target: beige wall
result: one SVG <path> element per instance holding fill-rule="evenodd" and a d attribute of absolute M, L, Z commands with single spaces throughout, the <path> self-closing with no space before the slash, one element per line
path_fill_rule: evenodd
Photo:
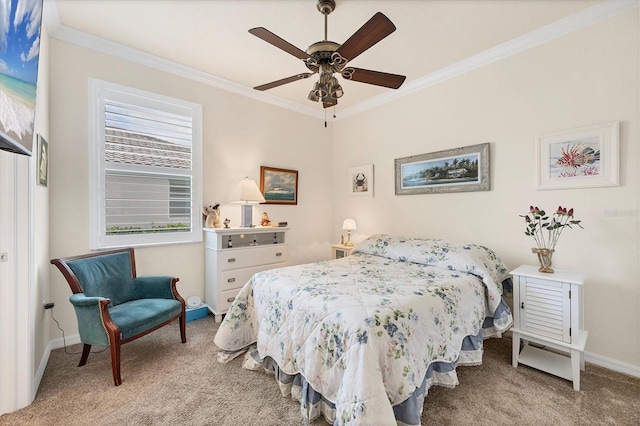
<path fill-rule="evenodd" d="M 326 172 L 331 169 L 332 148 L 330 128 L 325 129 L 320 120 L 233 94 L 205 85 L 124 61 L 52 38 L 50 45 L 51 71 L 51 113 L 50 224 L 50 256 L 57 257 L 89 252 L 88 169 L 88 78 L 92 77 L 201 104 L 203 108 L 203 155 L 204 179 L 203 200 L 205 204 L 221 203 L 222 217 L 231 219 L 231 226 L 239 226 L 241 208 L 228 202 L 235 186 L 245 175 L 259 182 L 260 165 L 299 170 L 298 206 L 280 206 L 262 205 L 254 208 L 254 224 L 266 210 L 273 221 L 288 221 L 291 228 L 289 242 L 291 246 L 289 261 L 293 264 L 323 260 L 330 257 L 329 241 L 330 231 L 331 179 Z M 178 289 L 185 298 L 194 295 L 204 298 L 204 243 L 141 248 L 136 250 L 136 266 L 140 275 L 173 275 L 179 277 Z M 71 293 L 61 274 L 50 266 L 50 293 L 56 305 L 56 316 L 67 336 L 77 334 L 77 322 L 68 298 Z M 51 338 L 61 338 L 59 330 L 51 326 Z"/>
<path fill-rule="evenodd" d="M 553 210 L 559 205 L 573 207 L 585 230 L 570 230 L 562 235 L 554 259 L 555 267 L 584 272 L 589 277 L 585 287 L 585 319 L 589 336 L 586 349 L 592 359 L 605 358 L 639 369 L 640 364 L 639 207 L 638 141 L 639 105 L 639 12 L 630 12 L 387 104 L 335 123 L 334 132 L 334 160 L 333 239 L 339 238 L 341 220 L 352 216 L 357 222 L 356 241 L 371 233 L 383 232 L 402 235 L 435 237 L 480 243 L 495 249 L 510 268 L 537 262 L 530 250 L 534 241 L 523 234 L 525 225 L 518 215 L 526 213 L 531 204 Z M 535 191 L 535 139 L 538 134 L 605 122 L 620 120 L 620 187 L 593 189 Z M 485 142 L 491 142 L 491 192 L 480 192 L 394 196 L 394 159 Z M 375 166 L 375 198 L 346 197 L 346 168 L 371 163 Z"/>

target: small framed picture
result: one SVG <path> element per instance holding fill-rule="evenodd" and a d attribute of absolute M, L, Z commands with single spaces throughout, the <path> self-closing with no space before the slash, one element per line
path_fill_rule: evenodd
<path fill-rule="evenodd" d="M 566 130 L 547 134 L 537 137 L 536 146 L 537 169 L 536 184 L 538 190 L 618 186 L 619 172 L 619 122 L 616 121 Z"/>
<path fill-rule="evenodd" d="M 37 177 L 37 184 L 47 187 L 48 185 L 48 143 L 45 138 L 38 134 L 37 139 L 37 165 L 36 169 Z"/>
<path fill-rule="evenodd" d="M 373 197 L 374 183 L 374 175 L 373 164 L 358 166 L 349 168 L 347 174 L 347 186 L 349 195 L 356 197 Z"/>
<path fill-rule="evenodd" d="M 284 204 L 297 205 L 298 193 L 298 172 L 299 171 L 261 166 L 260 171 L 260 190 L 266 200 L 263 204 Z"/>

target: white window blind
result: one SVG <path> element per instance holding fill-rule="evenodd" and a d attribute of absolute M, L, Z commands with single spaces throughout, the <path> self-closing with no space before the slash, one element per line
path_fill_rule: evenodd
<path fill-rule="evenodd" d="M 91 186 L 92 211 L 97 219 L 92 222 L 92 247 L 99 248 L 119 246 L 201 241 L 201 108 L 197 105 L 96 80 L 90 80 L 93 127 L 91 131 L 92 149 L 91 161 L 96 171 Z"/>

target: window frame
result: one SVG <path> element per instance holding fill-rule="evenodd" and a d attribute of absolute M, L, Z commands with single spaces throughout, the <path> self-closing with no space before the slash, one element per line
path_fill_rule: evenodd
<path fill-rule="evenodd" d="M 98 249 L 128 246 L 142 246 L 202 242 L 202 232 L 202 107 L 198 104 L 89 77 L 89 205 L 90 245 L 91 249 Z M 106 183 L 105 140 L 105 99 L 118 101 L 166 112 L 184 115 L 192 117 L 191 174 L 191 231 L 114 235 L 107 235 L 106 224 L 106 203 L 105 199 Z M 135 166 L 127 165 L 122 167 L 145 173 L 141 170 L 148 166 Z"/>

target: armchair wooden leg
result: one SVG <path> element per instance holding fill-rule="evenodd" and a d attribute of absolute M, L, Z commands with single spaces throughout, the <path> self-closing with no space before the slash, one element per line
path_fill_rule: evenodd
<path fill-rule="evenodd" d="M 119 386 L 122 383 L 120 367 L 120 352 L 121 346 L 120 341 L 116 341 L 110 345 L 111 353 L 112 372 L 115 386 Z"/>
<path fill-rule="evenodd" d="M 183 310 L 183 314 L 180 316 L 179 321 L 180 325 L 181 341 L 182 343 L 186 343 L 187 339 L 186 338 L 186 315 Z"/>
<path fill-rule="evenodd" d="M 121 385 L 122 381 L 121 376 L 120 361 L 121 347 L 120 332 L 118 328 L 108 330 L 108 335 L 110 347 L 112 370 L 113 377 L 115 386 Z"/>
<path fill-rule="evenodd" d="M 79 365 L 77 366 L 83 366 L 86 364 L 88 357 L 90 353 L 91 345 L 87 344 L 84 344 L 82 353 Z"/>

